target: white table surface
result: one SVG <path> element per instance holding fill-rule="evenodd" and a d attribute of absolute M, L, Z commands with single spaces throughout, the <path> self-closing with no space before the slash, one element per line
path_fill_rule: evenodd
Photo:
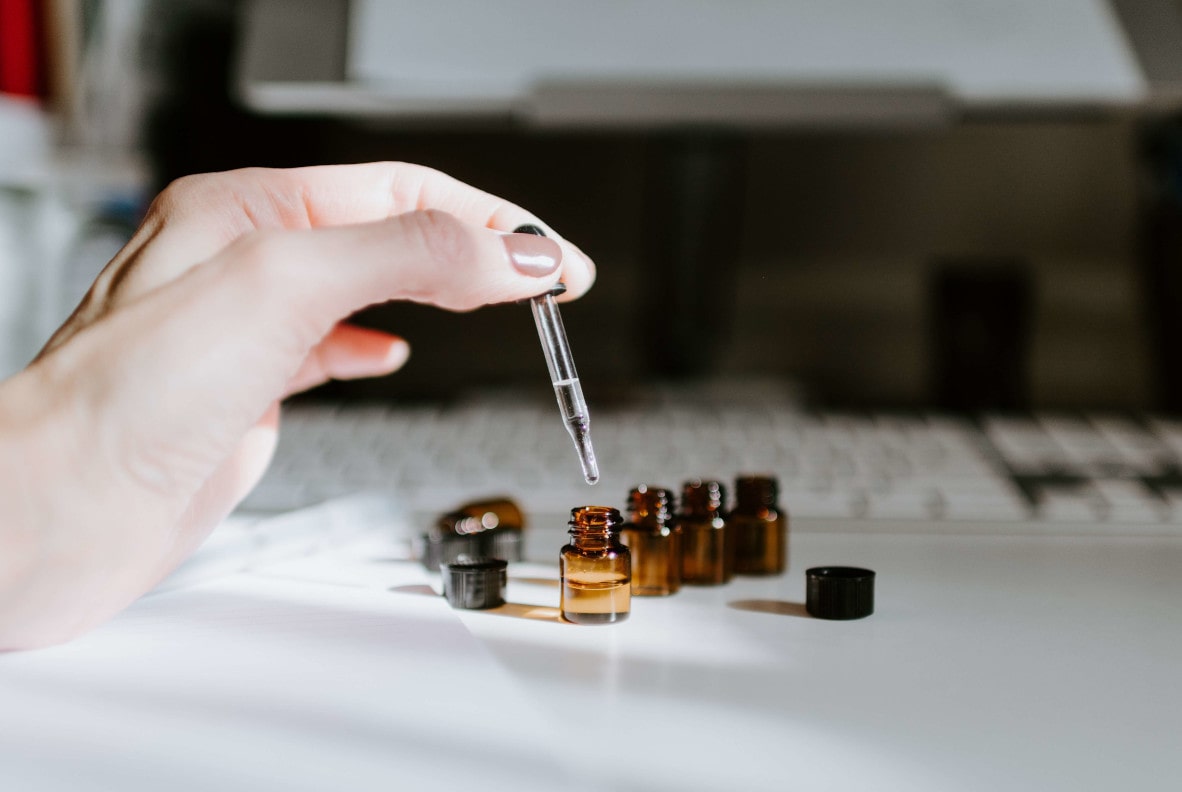
<path fill-rule="evenodd" d="M 631 619 L 613 627 L 577 627 L 556 621 L 556 567 L 546 564 L 513 565 L 506 607 L 489 612 L 455 612 L 429 590 L 439 580 L 372 541 L 146 597 L 106 627 L 61 648 L 0 656 L 0 773 L 3 789 L 454 789 L 471 782 L 483 789 L 644 789 L 1096 790 L 1182 787 L 1182 693 L 1182 538 L 956 536 L 811 533 L 797 530 L 791 540 L 791 571 L 779 579 L 741 579 L 726 587 L 690 589 L 666 599 L 635 599 Z M 862 565 L 877 570 L 877 613 L 863 621 L 825 622 L 804 615 L 804 568 L 822 564 Z"/>

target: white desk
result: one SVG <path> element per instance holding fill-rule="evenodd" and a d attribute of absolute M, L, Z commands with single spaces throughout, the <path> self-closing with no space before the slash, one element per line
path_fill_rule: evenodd
<path fill-rule="evenodd" d="M 884 536 L 796 532 L 789 575 L 773 580 L 744 579 L 717 589 L 687 589 L 671 599 L 636 599 L 630 621 L 613 627 L 579 628 L 554 621 L 555 568 L 534 564 L 510 569 L 509 606 L 494 612 L 458 612 L 424 591 L 433 579 L 412 563 L 383 560 L 386 549 L 360 544 L 336 555 L 299 559 L 143 599 L 117 620 L 67 647 L 0 657 L 0 761 L 5 789 L 453 789 L 468 781 L 487 789 L 646 789 L 1101 790 L 1182 786 L 1182 698 L 1177 681 L 1182 654 L 1182 539 Z M 878 571 L 877 614 L 858 622 L 825 622 L 803 616 L 804 568 L 821 563 L 862 564 Z"/>

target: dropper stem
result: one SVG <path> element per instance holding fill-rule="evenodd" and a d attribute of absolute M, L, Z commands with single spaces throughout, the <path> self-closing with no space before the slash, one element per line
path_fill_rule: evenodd
<path fill-rule="evenodd" d="M 589 432 L 589 414 L 559 310 L 553 295 L 566 291 L 561 282 L 555 289 L 530 300 L 531 308 L 563 422 L 576 447 L 585 480 L 591 485 L 599 480 L 598 466 Z M 545 236 L 541 229 L 531 224 L 516 228 L 514 233 L 530 233 Z"/>

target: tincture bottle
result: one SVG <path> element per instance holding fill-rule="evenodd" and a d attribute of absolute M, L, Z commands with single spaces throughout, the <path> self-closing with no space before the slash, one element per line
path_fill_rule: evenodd
<path fill-rule="evenodd" d="M 736 479 L 736 505 L 728 521 L 728 530 L 733 532 L 734 552 L 734 573 L 750 575 L 769 575 L 783 573 L 787 564 L 787 547 L 788 525 L 787 517 L 777 506 L 778 488 L 776 478 L 769 476 L 741 476 Z"/>
<path fill-rule="evenodd" d="M 518 505 L 510 499 L 504 497 L 462 504 L 458 509 L 442 515 L 422 537 L 423 551 L 421 557 L 424 566 L 431 571 L 439 570 L 443 565 L 466 558 L 497 558 L 509 561 L 523 561 L 523 539 L 524 517 Z"/>
<path fill-rule="evenodd" d="M 621 540 L 632 553 L 632 594 L 638 596 L 665 596 L 678 592 L 681 582 L 681 530 L 672 524 L 672 494 L 666 489 L 641 485 L 630 492 L 628 506 L 630 520 L 621 529 Z"/>
<path fill-rule="evenodd" d="M 725 489 L 721 482 L 694 480 L 683 484 L 682 509 L 677 521 L 682 533 L 682 583 L 698 585 L 717 585 L 730 581 L 733 575 L 734 551 L 729 529 L 724 517 Z"/>
<path fill-rule="evenodd" d="M 523 512 L 517 503 L 510 498 L 502 496 L 466 503 L 459 507 L 457 513 L 463 515 L 469 525 L 475 520 L 483 530 L 478 532 L 480 536 L 482 555 L 508 561 L 524 561 L 524 536 L 525 520 Z"/>
<path fill-rule="evenodd" d="M 629 549 L 620 543 L 619 530 L 624 521 L 617 509 L 599 506 L 585 506 L 572 509 L 569 525 L 570 543 L 562 548 L 560 555 L 561 589 L 560 611 L 565 620 L 580 624 L 606 624 L 622 621 L 629 616 L 631 595 L 631 558 Z"/>
<path fill-rule="evenodd" d="M 456 512 L 465 516 L 477 518 L 485 529 L 509 529 L 521 531 L 525 526 L 525 517 L 519 505 L 509 497 L 499 496 L 466 503 L 461 505 Z"/>

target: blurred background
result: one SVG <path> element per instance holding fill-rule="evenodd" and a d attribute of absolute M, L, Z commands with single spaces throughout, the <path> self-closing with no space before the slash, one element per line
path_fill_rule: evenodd
<path fill-rule="evenodd" d="M 0 374 L 22 366 L 70 311 L 162 186 L 184 174 L 254 165 L 277 167 L 390 159 L 427 164 L 533 209 L 597 260 L 600 280 L 588 296 L 563 311 L 588 396 L 603 402 L 656 382 L 708 388 L 749 381 L 784 383 L 821 408 L 1091 409 L 1179 410 L 1182 384 L 1174 359 L 1182 339 L 1182 133 L 1182 6 L 1174 2 L 918 0 L 712 4 L 700 2 L 373 2 L 338 0 L 0 0 Z M 415 352 L 403 373 L 377 381 L 330 384 L 307 399 L 447 400 L 471 388 L 543 386 L 545 373 L 529 311 L 512 305 L 456 316 L 416 305 L 392 304 L 368 309 L 357 320 L 404 334 Z"/>

